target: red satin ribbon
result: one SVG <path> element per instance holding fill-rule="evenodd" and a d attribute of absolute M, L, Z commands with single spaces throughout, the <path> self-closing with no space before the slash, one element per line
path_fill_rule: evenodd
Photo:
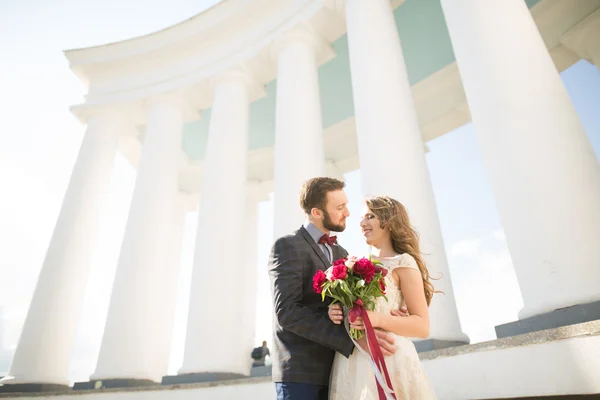
<path fill-rule="evenodd" d="M 381 349 L 377 341 L 376 335 L 369 318 L 363 303 L 361 299 L 359 299 L 354 303 L 354 307 L 350 310 L 349 315 L 350 322 L 354 322 L 357 317 L 362 317 L 364 322 L 367 335 L 367 341 L 370 351 L 371 357 L 380 372 L 382 372 L 385 378 L 388 387 L 392 392 L 392 397 L 396 399 L 395 393 L 393 393 L 393 388 Z M 386 395 L 378 380 L 376 379 L 377 388 L 380 400 L 386 400 Z"/>

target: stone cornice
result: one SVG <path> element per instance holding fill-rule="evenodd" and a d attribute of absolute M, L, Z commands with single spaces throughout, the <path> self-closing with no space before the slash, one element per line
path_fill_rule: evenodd
<path fill-rule="evenodd" d="M 562 39 L 561 42 L 569 48 L 577 53 L 581 57 L 595 64 L 600 68 L 600 2 L 598 2 L 598 9 L 597 9 L 565 34 Z"/>
<path fill-rule="evenodd" d="M 412 91 L 420 127 L 424 143 L 461 126 L 470 121 L 470 115 L 456 63 L 453 63 L 412 86 Z M 566 33 L 584 20 L 600 6 L 600 0 L 591 0 L 587 3 L 576 0 L 542 0 L 530 10 L 558 70 L 562 71 L 577 61 L 581 57 L 561 42 Z M 280 25 L 264 40 L 264 44 L 251 60 L 243 64 L 258 82 L 265 82 L 275 77 L 274 63 L 269 60 L 269 47 L 275 38 L 301 23 L 307 23 L 325 40 L 330 42 L 344 33 L 343 19 L 335 17 L 332 29 L 318 28 L 327 22 L 331 25 L 333 9 L 322 6 L 323 2 L 307 1 L 295 2 L 301 15 Z M 359 168 L 358 162 L 354 118 L 349 118 L 325 129 L 324 133 L 325 157 L 334 163 L 337 169 L 343 173 Z M 248 152 L 248 180 L 270 183 L 273 178 L 273 148 L 262 148 Z M 199 193 L 202 174 L 202 162 L 187 162 L 183 159 L 180 174 L 181 189 L 191 193 Z M 209 94 L 210 90 L 206 79 L 196 85 L 189 86 L 182 90 L 187 97 L 199 109 L 211 102 Z M 140 143 L 135 136 L 121 138 L 120 149 L 133 165 L 137 164 Z M 139 115 L 138 125 L 143 123 L 143 114 L 136 102 L 117 102 L 111 105 L 131 115 Z M 75 108 L 73 112 L 77 114 L 95 108 L 90 104 Z M 229 2 L 236 3 L 238 0 L 226 0 L 224 4 Z M 287 6 L 291 7 L 288 0 L 282 0 Z"/>
<path fill-rule="evenodd" d="M 323 7 L 323 0 L 227 0 L 198 15 L 173 27 L 148 35 L 112 44 L 64 52 L 71 67 L 82 80 L 90 85 L 85 101 L 88 106 L 114 104 L 133 109 L 140 100 L 146 97 L 167 92 L 178 91 L 186 94 L 194 93 L 192 101 L 199 110 L 210 107 L 211 95 L 207 92 L 207 81 L 213 76 L 233 68 L 245 68 L 261 85 L 275 78 L 276 68 L 269 54 L 272 42 L 291 29 L 303 25 L 327 44 L 344 34 L 343 22 L 334 23 L 324 16 L 331 11 Z"/>
<path fill-rule="evenodd" d="M 194 41 L 204 42 L 202 36 L 211 37 L 213 33 L 218 33 L 219 27 L 225 24 L 231 24 L 244 17 L 253 6 L 252 2 L 241 0 L 226 0 L 180 23 L 152 33 L 117 42 L 77 49 L 66 50 L 65 55 L 70 63 L 71 67 L 85 83 L 91 81 L 94 77 L 94 73 L 98 72 L 103 68 L 118 67 L 128 62 L 137 61 L 142 61 L 149 57 L 160 57 L 189 46 Z"/>

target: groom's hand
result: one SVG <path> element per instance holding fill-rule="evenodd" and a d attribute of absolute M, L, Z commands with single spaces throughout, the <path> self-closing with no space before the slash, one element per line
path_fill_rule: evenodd
<path fill-rule="evenodd" d="M 407 308 L 404 306 L 399 309 L 394 309 L 390 311 L 390 314 L 393 316 L 398 316 L 402 317 L 409 316 L 409 314 Z"/>
<path fill-rule="evenodd" d="M 334 304 L 329 306 L 328 313 L 329 318 L 336 324 L 341 324 L 344 318 L 343 312 L 342 308 L 340 304 Z"/>
<path fill-rule="evenodd" d="M 375 329 L 377 341 L 381 349 L 384 356 L 390 356 L 395 353 L 394 336 L 389 333 Z M 370 351 L 367 343 L 366 336 L 361 337 L 363 338 L 357 340 L 357 342 L 361 347 L 365 351 L 370 354 Z"/>
<path fill-rule="evenodd" d="M 377 340 L 381 348 L 382 352 L 384 356 L 389 356 L 394 354 L 396 350 L 395 345 L 395 338 L 393 334 L 383 331 L 375 329 Z"/>

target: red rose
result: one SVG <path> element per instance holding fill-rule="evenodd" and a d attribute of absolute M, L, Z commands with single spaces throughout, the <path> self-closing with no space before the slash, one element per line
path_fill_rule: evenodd
<path fill-rule="evenodd" d="M 374 277 L 375 271 L 375 266 L 369 259 L 365 258 L 360 258 L 362 259 L 357 260 L 353 268 L 354 273 L 361 276 L 365 281 L 366 283 L 370 283 Z"/>
<path fill-rule="evenodd" d="M 334 265 L 332 271 L 332 280 L 342 280 L 346 278 L 347 276 L 347 267 L 343 264 L 339 265 Z"/>
<path fill-rule="evenodd" d="M 379 282 L 380 287 L 383 294 L 385 294 L 386 286 L 385 281 L 384 283 L 384 279 L 380 279 Z"/>
<path fill-rule="evenodd" d="M 325 274 L 322 270 L 318 270 L 313 277 L 313 291 L 318 294 L 322 294 L 322 286 L 324 282 L 326 282 L 327 279 Z"/>

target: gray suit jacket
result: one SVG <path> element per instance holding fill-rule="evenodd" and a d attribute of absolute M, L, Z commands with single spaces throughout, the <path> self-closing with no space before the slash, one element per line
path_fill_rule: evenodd
<path fill-rule="evenodd" d="M 347 357 L 352 353 L 354 346 L 343 325 L 333 324 L 327 314 L 329 301 L 322 302 L 321 295 L 314 293 L 312 286 L 312 277 L 318 269 L 325 270 L 330 265 L 326 257 L 305 228 L 301 227 L 298 231 L 290 235 L 282 237 L 275 241 L 271 251 L 269 262 L 269 271 L 274 308 L 273 382 L 299 382 L 328 386 L 333 359 L 336 351 Z M 348 255 L 346 251 L 339 245 L 333 245 L 333 261 Z"/>

